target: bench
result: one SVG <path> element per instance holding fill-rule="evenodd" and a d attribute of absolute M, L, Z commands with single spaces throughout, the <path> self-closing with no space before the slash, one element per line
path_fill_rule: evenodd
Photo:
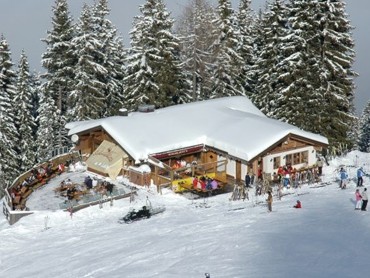
<path fill-rule="evenodd" d="M 25 199 L 27 199 L 29 196 L 33 191 L 30 187 L 26 192 L 22 194 L 22 198 Z"/>
<path fill-rule="evenodd" d="M 220 194 L 224 192 L 224 183 L 220 181 L 216 180 L 218 183 L 218 187 L 215 189 L 210 190 L 206 189 L 195 188 L 194 189 L 193 184 L 183 183 L 179 183 L 178 185 L 183 188 L 187 191 L 189 191 L 200 196 L 210 196 Z"/>

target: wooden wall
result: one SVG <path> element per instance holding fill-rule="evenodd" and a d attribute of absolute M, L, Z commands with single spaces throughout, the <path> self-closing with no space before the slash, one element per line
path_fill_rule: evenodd
<path fill-rule="evenodd" d="M 79 142 L 76 148 L 82 152 L 80 153 L 84 156 L 92 154 L 103 141 L 106 140 L 113 143 L 117 144 L 111 136 L 102 129 L 91 131 L 90 132 L 83 134 L 79 135 Z"/>

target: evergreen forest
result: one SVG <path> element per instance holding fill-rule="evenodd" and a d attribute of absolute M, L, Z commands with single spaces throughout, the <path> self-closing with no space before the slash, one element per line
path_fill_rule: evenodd
<path fill-rule="evenodd" d="M 163 0 L 145 0 L 134 19 L 129 37 L 131 46 L 125 46 L 113 22 L 109 20 L 109 0 L 97 0 L 92 6 L 84 5 L 78 18 L 72 18 L 67 0 L 55 0 L 51 10 L 52 27 L 42 40 L 47 49 L 40 58 L 44 72 L 40 73 L 30 70 L 27 54 L 23 51 L 17 65 L 12 62 L 11 47 L 0 31 L 0 135 L 2 142 L 0 146 L 0 183 L 4 189 L 18 175 L 38 163 L 50 159 L 55 149 L 72 145 L 64 125 L 69 122 L 87 120 L 117 115 L 120 108 L 126 108 L 129 112 L 136 111 L 140 105 L 150 104 L 158 108 L 215 98 L 240 95 L 248 97 L 268 117 L 286 122 L 305 130 L 327 136 L 330 146 L 325 152 L 336 156 L 353 149 L 370 153 L 370 101 L 359 117 L 355 113 L 354 103 L 355 87 L 354 80 L 357 74 L 353 69 L 355 55 L 351 24 L 346 13 L 346 3 L 342 0 L 269 0 L 264 9 L 256 12 L 251 9 L 251 0 L 240 0 L 237 9 L 233 9 L 230 0 L 220 0 L 213 6 L 206 0 L 188 0 L 178 18 L 172 18 Z"/>

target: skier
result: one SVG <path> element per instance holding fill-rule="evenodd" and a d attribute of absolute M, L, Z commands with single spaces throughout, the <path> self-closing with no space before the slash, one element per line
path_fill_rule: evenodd
<path fill-rule="evenodd" d="M 357 171 L 357 187 L 359 187 L 363 186 L 363 177 L 365 174 L 363 170 L 363 167 L 360 167 Z"/>
<path fill-rule="evenodd" d="M 367 210 L 366 206 L 367 208 L 368 198 L 367 193 L 367 189 L 366 186 L 361 194 L 362 198 L 362 204 L 361 209 L 362 211 L 366 211 Z"/>
<path fill-rule="evenodd" d="M 347 172 L 345 171 L 343 167 L 340 170 L 340 187 L 341 189 L 345 189 L 346 187 L 346 183 L 348 176 Z"/>
<path fill-rule="evenodd" d="M 356 203 L 355 208 L 355 210 L 360 210 L 361 208 L 361 203 L 362 197 L 359 190 L 360 189 L 356 189 L 355 196 Z"/>

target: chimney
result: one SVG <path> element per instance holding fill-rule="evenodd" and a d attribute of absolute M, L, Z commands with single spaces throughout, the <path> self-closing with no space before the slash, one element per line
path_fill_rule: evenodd
<path fill-rule="evenodd" d="M 118 115 L 121 116 L 128 116 L 128 112 L 126 108 L 122 108 L 120 109 L 119 110 Z"/>
<path fill-rule="evenodd" d="M 150 112 L 154 112 L 155 108 L 155 105 L 143 104 L 144 105 L 139 105 L 138 110 L 140 112 L 146 113 Z"/>

